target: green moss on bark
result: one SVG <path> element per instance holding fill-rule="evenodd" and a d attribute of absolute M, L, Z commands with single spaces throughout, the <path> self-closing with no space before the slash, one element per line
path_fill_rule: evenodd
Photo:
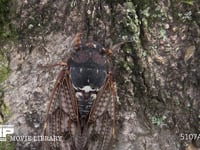
<path fill-rule="evenodd" d="M 12 3 L 12 1 L 10 0 L 0 0 L 0 44 L 3 45 L 1 44 L 7 40 L 9 40 L 16 37 L 16 33 L 14 27 L 12 26 L 11 19 L 13 15 L 12 16 L 13 11 L 12 13 L 14 7 L 11 7 Z"/>

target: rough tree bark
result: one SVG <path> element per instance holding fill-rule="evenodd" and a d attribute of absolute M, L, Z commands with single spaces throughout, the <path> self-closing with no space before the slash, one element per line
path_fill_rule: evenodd
<path fill-rule="evenodd" d="M 180 133 L 193 133 L 200 134 L 200 58 L 200 7 L 197 1 L 164 0 L 154 1 L 149 1 L 143 0 L 139 1 L 91 0 L 85 1 L 74 0 L 70 1 L 66 0 L 32 0 L 24 1 L 19 0 L 11 2 L 11 7 L 15 7 L 16 14 L 12 21 L 16 28 L 18 36 L 17 42 L 10 50 L 10 67 L 12 71 L 10 77 L 5 81 L 6 87 L 4 100 L 8 103 L 12 114 L 6 124 L 15 124 L 15 135 L 40 135 L 48 102 L 48 98 L 56 78 L 59 68 L 45 70 L 38 67 L 39 64 L 50 64 L 65 60 L 70 46 L 72 37 L 78 32 L 82 32 L 85 39 L 92 39 L 102 43 L 105 47 L 109 47 L 119 42 L 127 40 L 132 41 L 123 45 L 121 49 L 113 58 L 113 62 L 115 66 L 115 74 L 118 90 L 119 99 L 118 103 L 117 128 L 117 137 L 114 150 L 163 150 L 194 149 L 200 146 L 200 139 L 181 140 Z M 15 146 L 18 149 L 39 149 L 41 145 L 37 142 L 17 142 Z"/>

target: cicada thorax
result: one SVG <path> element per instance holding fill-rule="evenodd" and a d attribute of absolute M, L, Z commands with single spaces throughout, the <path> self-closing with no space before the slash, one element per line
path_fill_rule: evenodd
<path fill-rule="evenodd" d="M 73 54 L 72 52 L 70 59 L 68 60 L 69 70 L 69 75 L 73 86 L 75 90 L 78 105 L 78 109 L 79 121 L 82 131 L 88 120 L 89 114 L 94 101 L 99 91 L 103 86 L 107 77 L 107 75 L 109 71 L 109 62 L 107 56 L 101 52 L 105 49 L 100 45 L 96 43 L 92 42 L 82 45 L 81 44 Z"/>

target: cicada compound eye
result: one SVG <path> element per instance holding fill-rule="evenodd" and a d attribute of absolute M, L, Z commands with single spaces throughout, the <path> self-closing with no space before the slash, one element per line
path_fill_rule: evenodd
<path fill-rule="evenodd" d="M 101 48 L 100 53 L 104 55 L 110 56 L 112 54 L 112 50 L 110 49 Z"/>
<path fill-rule="evenodd" d="M 81 37 L 82 33 L 77 33 L 74 38 L 72 43 L 73 43 L 74 48 L 75 50 L 79 50 L 81 46 L 82 42 L 81 44 Z"/>

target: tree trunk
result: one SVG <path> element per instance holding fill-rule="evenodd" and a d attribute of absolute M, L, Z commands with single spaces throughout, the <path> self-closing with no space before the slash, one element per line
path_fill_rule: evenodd
<path fill-rule="evenodd" d="M 47 107 L 49 96 L 57 75 L 59 68 L 45 69 L 37 66 L 41 65 L 51 64 L 66 60 L 73 37 L 77 32 L 82 32 L 85 40 L 93 40 L 97 41 L 108 48 L 115 44 L 124 41 L 130 41 L 123 44 L 120 50 L 114 54 L 113 59 L 115 79 L 117 83 L 117 89 L 119 97 L 117 104 L 117 137 L 115 143 L 115 150 L 167 150 L 191 149 L 200 148 L 200 64 L 200 7 L 197 1 L 164 0 L 156 1 L 151 0 L 131 1 L 103 1 L 99 0 L 85 1 L 71 0 L 73 1 L 63 0 L 54 1 L 52 0 L 36 0 L 22 1 L 18 0 L 11 3 L 11 7 L 16 9 L 15 17 L 12 20 L 17 32 L 18 39 L 15 45 L 10 49 L 10 68 L 12 71 L 5 83 L 7 87 L 5 91 L 4 101 L 8 103 L 12 114 L 6 123 L 15 125 L 15 135 L 40 135 Z M 40 149 L 39 142 L 19 141 L 15 145 L 15 149 Z M 189 133 L 199 135 L 199 137 L 188 138 Z"/>

